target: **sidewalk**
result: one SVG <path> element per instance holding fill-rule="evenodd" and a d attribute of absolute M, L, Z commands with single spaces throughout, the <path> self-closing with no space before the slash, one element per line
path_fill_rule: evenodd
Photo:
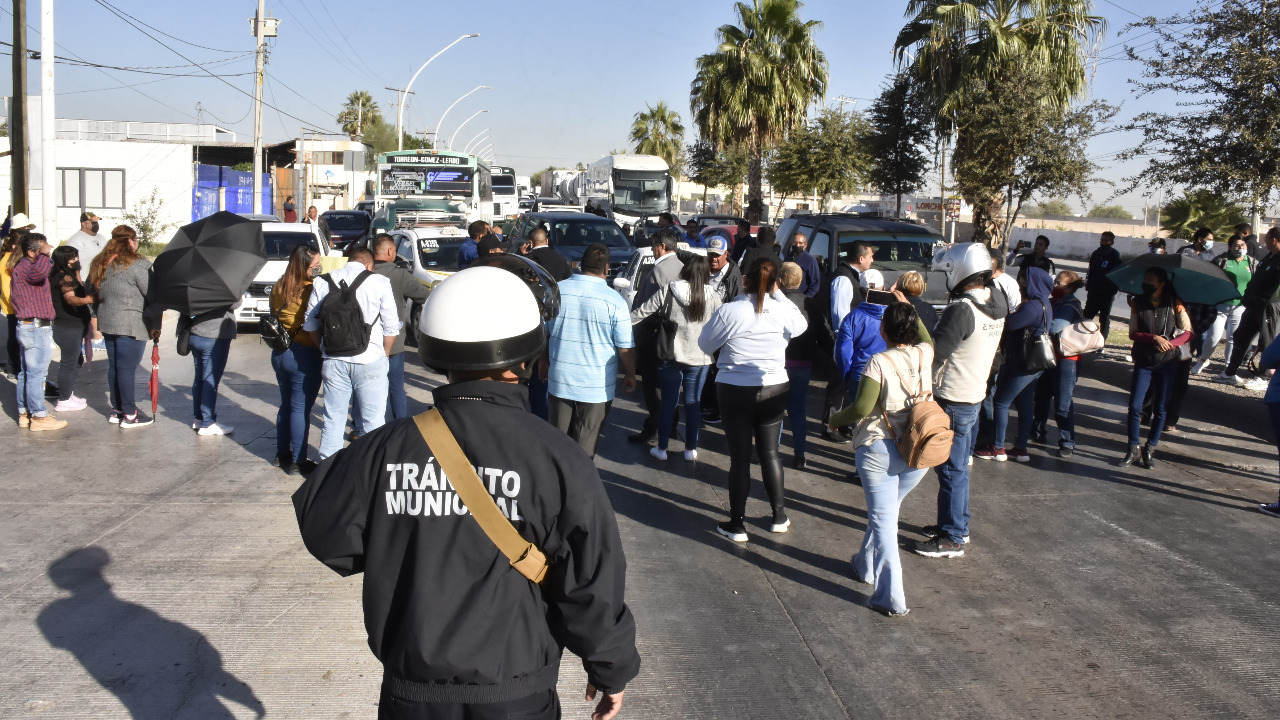
<path fill-rule="evenodd" d="M 852 581 L 847 563 L 866 527 L 863 493 L 844 480 L 852 461 L 850 450 L 812 439 L 808 472 L 786 471 L 790 534 L 768 534 L 762 488 L 756 482 L 748 509 L 749 544 L 737 547 L 713 532 L 727 507 L 725 446 L 721 430 L 710 426 L 697 464 L 657 461 L 624 439 L 641 421 L 634 395 L 616 401 L 596 460 L 616 511 L 628 558 L 628 596 L 638 624 L 643 674 L 628 688 L 622 718 L 1099 717 L 1276 717 L 1280 707 L 1272 688 L 1280 670 L 1280 647 L 1272 640 L 1280 599 L 1274 578 L 1280 523 L 1251 509 L 1277 494 L 1277 462 L 1266 414 L 1258 399 L 1197 378 L 1192 384 L 1181 432 L 1162 443 L 1156 471 L 1117 467 L 1130 366 L 1119 357 L 1089 360 L 1077 398 L 1081 440 L 1070 462 L 1055 458 L 1055 444 L 1032 447 L 1032 464 L 974 462 L 972 542 L 964 558 L 947 561 L 903 555 L 909 617 L 889 620 L 866 609 L 867 588 Z M 0 485 L 0 651 L 8 670 L 0 680 L 0 716 L 66 718 L 374 718 L 381 670 L 364 642 L 359 578 L 340 578 L 308 556 L 299 541 L 289 497 L 300 481 L 272 468 L 277 393 L 265 346 L 247 335 L 235 341 L 219 404 L 219 417 L 236 428 L 232 437 L 199 437 L 189 430 L 191 364 L 164 342 L 162 415 L 153 427 L 124 431 L 105 422 L 105 362 L 88 369 L 84 394 L 93 409 L 66 415 L 68 430 L 34 435 L 15 428 L 12 384 L 0 380 L 5 468 Z M 901 534 L 910 539 L 935 520 L 936 481 L 931 472 L 903 504 Z M 567 719 L 589 717 L 580 662 L 565 656 L 560 689 Z M 409 395 L 420 409 L 439 379 L 412 364 Z M 810 392 L 811 417 L 816 417 L 822 389 Z"/>

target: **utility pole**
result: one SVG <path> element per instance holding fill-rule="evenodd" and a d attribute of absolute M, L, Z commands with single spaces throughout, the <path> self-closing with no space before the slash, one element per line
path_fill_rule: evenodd
<path fill-rule="evenodd" d="M 13 0 L 12 7 L 13 30 L 12 65 L 12 96 L 11 112 L 12 122 L 9 131 L 11 147 L 12 189 L 12 212 L 16 213 L 28 213 L 28 152 L 26 126 L 27 118 L 27 85 L 26 62 L 27 58 L 26 27 L 26 0 Z"/>
<path fill-rule="evenodd" d="M 265 53 L 265 37 L 277 37 L 278 19 L 265 17 L 265 0 L 258 0 L 256 17 L 252 19 L 252 33 L 256 39 L 256 58 L 255 81 L 253 173 L 251 213 L 265 212 L 261 207 L 262 175 L 263 166 L 262 151 L 262 98 L 264 79 Z"/>
<path fill-rule="evenodd" d="M 383 86 L 385 90 L 396 92 L 397 96 L 396 106 L 397 110 L 396 138 L 397 142 L 397 150 L 403 149 L 402 142 L 403 132 L 401 124 L 403 115 L 402 111 L 402 106 L 407 100 L 407 95 L 416 94 L 411 90 Z"/>
<path fill-rule="evenodd" d="M 41 230 L 54 244 L 60 239 L 57 228 L 58 184 L 55 153 L 56 135 L 54 71 L 55 67 L 54 24 L 53 0 L 41 0 L 41 111 L 40 115 L 41 141 L 41 160 L 40 164 L 42 221 Z"/>

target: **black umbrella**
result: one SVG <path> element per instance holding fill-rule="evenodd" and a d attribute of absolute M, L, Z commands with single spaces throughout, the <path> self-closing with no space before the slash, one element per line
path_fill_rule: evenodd
<path fill-rule="evenodd" d="M 191 316 L 231 306 L 240 301 L 252 280 L 267 262 L 261 223 L 249 220 L 231 212 L 221 211 L 179 229 L 162 253 L 154 261 L 154 282 L 157 302 L 164 307 Z"/>
<path fill-rule="evenodd" d="M 1141 285 L 1147 269 L 1158 267 L 1163 269 L 1169 277 L 1178 298 L 1188 303 L 1212 305 L 1241 297 L 1233 280 L 1223 269 L 1212 263 L 1185 254 L 1162 254 L 1148 253 L 1126 262 L 1106 275 L 1122 292 L 1135 295 L 1143 294 Z"/>

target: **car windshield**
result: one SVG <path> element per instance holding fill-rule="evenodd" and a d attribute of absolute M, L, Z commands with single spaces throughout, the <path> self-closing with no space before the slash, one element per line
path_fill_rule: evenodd
<path fill-rule="evenodd" d="M 613 210 L 631 213 L 654 213 L 667 211 L 669 207 L 668 184 L 665 174 L 655 173 L 628 173 L 618 172 L 614 182 Z"/>
<path fill-rule="evenodd" d="M 584 247 L 596 243 L 602 243 L 609 247 L 632 247 L 615 223 L 607 221 L 583 221 L 555 221 L 551 241 L 558 246 L 573 247 Z"/>
<path fill-rule="evenodd" d="M 932 236 L 900 237 L 881 235 L 871 235 L 859 232 L 843 232 L 838 234 L 838 241 L 841 252 L 845 251 L 855 242 L 862 242 L 872 246 L 874 255 L 873 267 L 883 271 L 893 271 L 920 270 L 926 267 L 932 255 L 933 241 Z"/>
<path fill-rule="evenodd" d="M 434 270 L 453 271 L 458 271 L 458 255 L 465 238 L 419 238 L 417 241 L 422 267 Z"/>
<path fill-rule="evenodd" d="M 315 236 L 311 233 L 303 231 L 272 231 L 264 230 L 263 235 L 265 248 L 268 259 L 273 260 L 287 260 L 295 248 L 301 245 L 307 245 L 316 246 Z"/>
<path fill-rule="evenodd" d="M 345 231 L 364 231 L 368 226 L 368 219 L 361 215 L 351 214 L 342 214 L 338 215 L 325 215 L 327 226 L 330 230 Z"/>

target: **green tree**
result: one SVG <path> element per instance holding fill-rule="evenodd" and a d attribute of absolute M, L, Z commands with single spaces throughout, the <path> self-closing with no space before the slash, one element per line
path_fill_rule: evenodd
<path fill-rule="evenodd" d="M 1141 130 L 1143 138 L 1135 148 L 1119 156 L 1120 160 L 1146 158 L 1146 168 L 1128 180 L 1130 189 L 1138 186 L 1210 188 L 1222 195 L 1247 199 L 1258 213 L 1280 190 L 1280 114 L 1273 110 L 1280 101 L 1277 59 L 1280 55 L 1280 4 L 1266 0 L 1233 0 L 1229 2 L 1197 4 L 1193 11 L 1166 18 L 1147 18 L 1129 27 L 1155 39 L 1125 49 L 1128 55 L 1142 64 L 1142 79 L 1134 81 L 1138 97 L 1169 91 L 1179 100 L 1175 111 L 1139 113 L 1125 129 Z"/>
<path fill-rule="evenodd" d="M 124 222 L 134 228 L 138 235 L 139 247 L 144 251 L 149 251 L 153 249 L 153 245 L 172 228 L 176 227 L 176 223 L 163 221 L 164 213 L 164 200 L 159 196 L 158 188 L 153 187 L 148 197 L 135 203 L 133 208 L 123 213 L 121 217 Z"/>
<path fill-rule="evenodd" d="M 1226 238 L 1233 234 L 1235 225 L 1246 221 L 1243 206 L 1226 198 L 1211 190 L 1202 188 L 1186 192 L 1183 196 L 1165 204 L 1160 210 L 1160 226 L 1174 238 L 1190 240 L 1195 231 L 1202 227 L 1209 227 L 1217 237 Z"/>
<path fill-rule="evenodd" d="M 1109 205 L 1107 206 L 1095 206 L 1088 211 L 1088 217 L 1112 219 L 1133 220 L 1134 215 L 1119 205 Z"/>
<path fill-rule="evenodd" d="M 362 90 L 358 90 L 350 93 L 336 119 L 344 131 L 353 139 L 360 138 L 364 133 L 366 128 L 375 122 L 382 122 L 382 117 L 379 107 L 369 92 Z"/>
<path fill-rule="evenodd" d="M 916 97 L 915 85 L 907 73 L 899 73 L 890 79 L 870 108 L 869 119 L 871 130 L 869 149 L 872 160 L 869 170 L 869 182 L 885 194 L 894 194 L 896 201 L 895 216 L 901 216 L 902 196 L 916 192 L 924 183 L 930 161 L 924 149 L 932 139 L 933 121 L 927 105 Z"/>
<path fill-rule="evenodd" d="M 1059 198 L 1051 198 L 1041 202 L 1034 207 L 1034 212 L 1029 210 L 1026 214 L 1032 217 L 1072 217 L 1074 213 L 1070 205 L 1066 200 Z"/>
<path fill-rule="evenodd" d="M 821 23 L 799 19 L 800 0 L 754 0 L 734 4 L 737 24 L 722 25 L 717 31 L 718 46 L 715 51 L 697 58 L 695 79 L 691 82 L 690 101 L 694 122 L 702 137 L 721 147 L 741 144 L 748 149 L 748 198 L 763 207 L 762 188 L 764 157 L 767 151 L 785 139 L 789 131 L 804 124 L 809 104 L 824 97 L 829 76 L 826 55 L 816 47 L 813 35 Z M 750 221 L 758 222 L 758 214 L 753 212 Z"/>
<path fill-rule="evenodd" d="M 682 144 L 685 128 L 678 113 L 668 108 L 663 100 L 659 100 L 655 107 L 646 103 L 646 111 L 635 113 L 630 133 L 630 139 L 635 145 L 636 154 L 657 156 L 666 161 L 673 176 L 682 174 L 684 161 Z"/>
<path fill-rule="evenodd" d="M 895 55 L 900 65 L 909 67 L 948 136 L 954 128 L 956 135 L 956 179 L 965 198 L 974 206 L 975 239 L 997 244 L 1004 241 L 998 204 L 1009 199 L 998 194 L 973 195 L 994 190 L 990 178 L 965 178 L 966 171 L 1004 168 L 1007 175 L 1015 174 L 1015 145 L 964 119 L 999 113 L 999 109 L 975 108 L 977 104 L 1025 105 L 1026 95 L 1033 92 L 1035 104 L 1063 112 L 1086 92 L 1088 81 L 1087 55 L 1105 28 L 1105 21 L 1092 13 L 1092 0 L 908 0 L 906 13 L 909 19 L 895 40 Z M 1039 86 L 1013 80 L 1017 74 L 1038 76 Z M 985 156 L 987 161 L 965 163 Z M 995 186 L 1011 186 L 1011 179 Z"/>
<path fill-rule="evenodd" d="M 740 187 L 746 175 L 747 159 L 745 150 L 740 147 L 733 147 L 726 150 L 719 149 L 704 138 L 686 147 L 686 165 L 689 179 L 704 187 L 702 206 L 705 210 L 708 187 L 736 189 Z"/>
<path fill-rule="evenodd" d="M 366 155 L 366 169 L 373 169 L 376 165 L 376 158 L 378 154 L 397 150 L 395 127 L 379 118 L 373 121 L 367 121 L 365 125 L 362 139 L 364 143 L 371 147 L 371 152 Z M 407 150 L 431 148 L 432 144 L 428 141 L 405 132 L 402 138 L 403 149 Z"/>

